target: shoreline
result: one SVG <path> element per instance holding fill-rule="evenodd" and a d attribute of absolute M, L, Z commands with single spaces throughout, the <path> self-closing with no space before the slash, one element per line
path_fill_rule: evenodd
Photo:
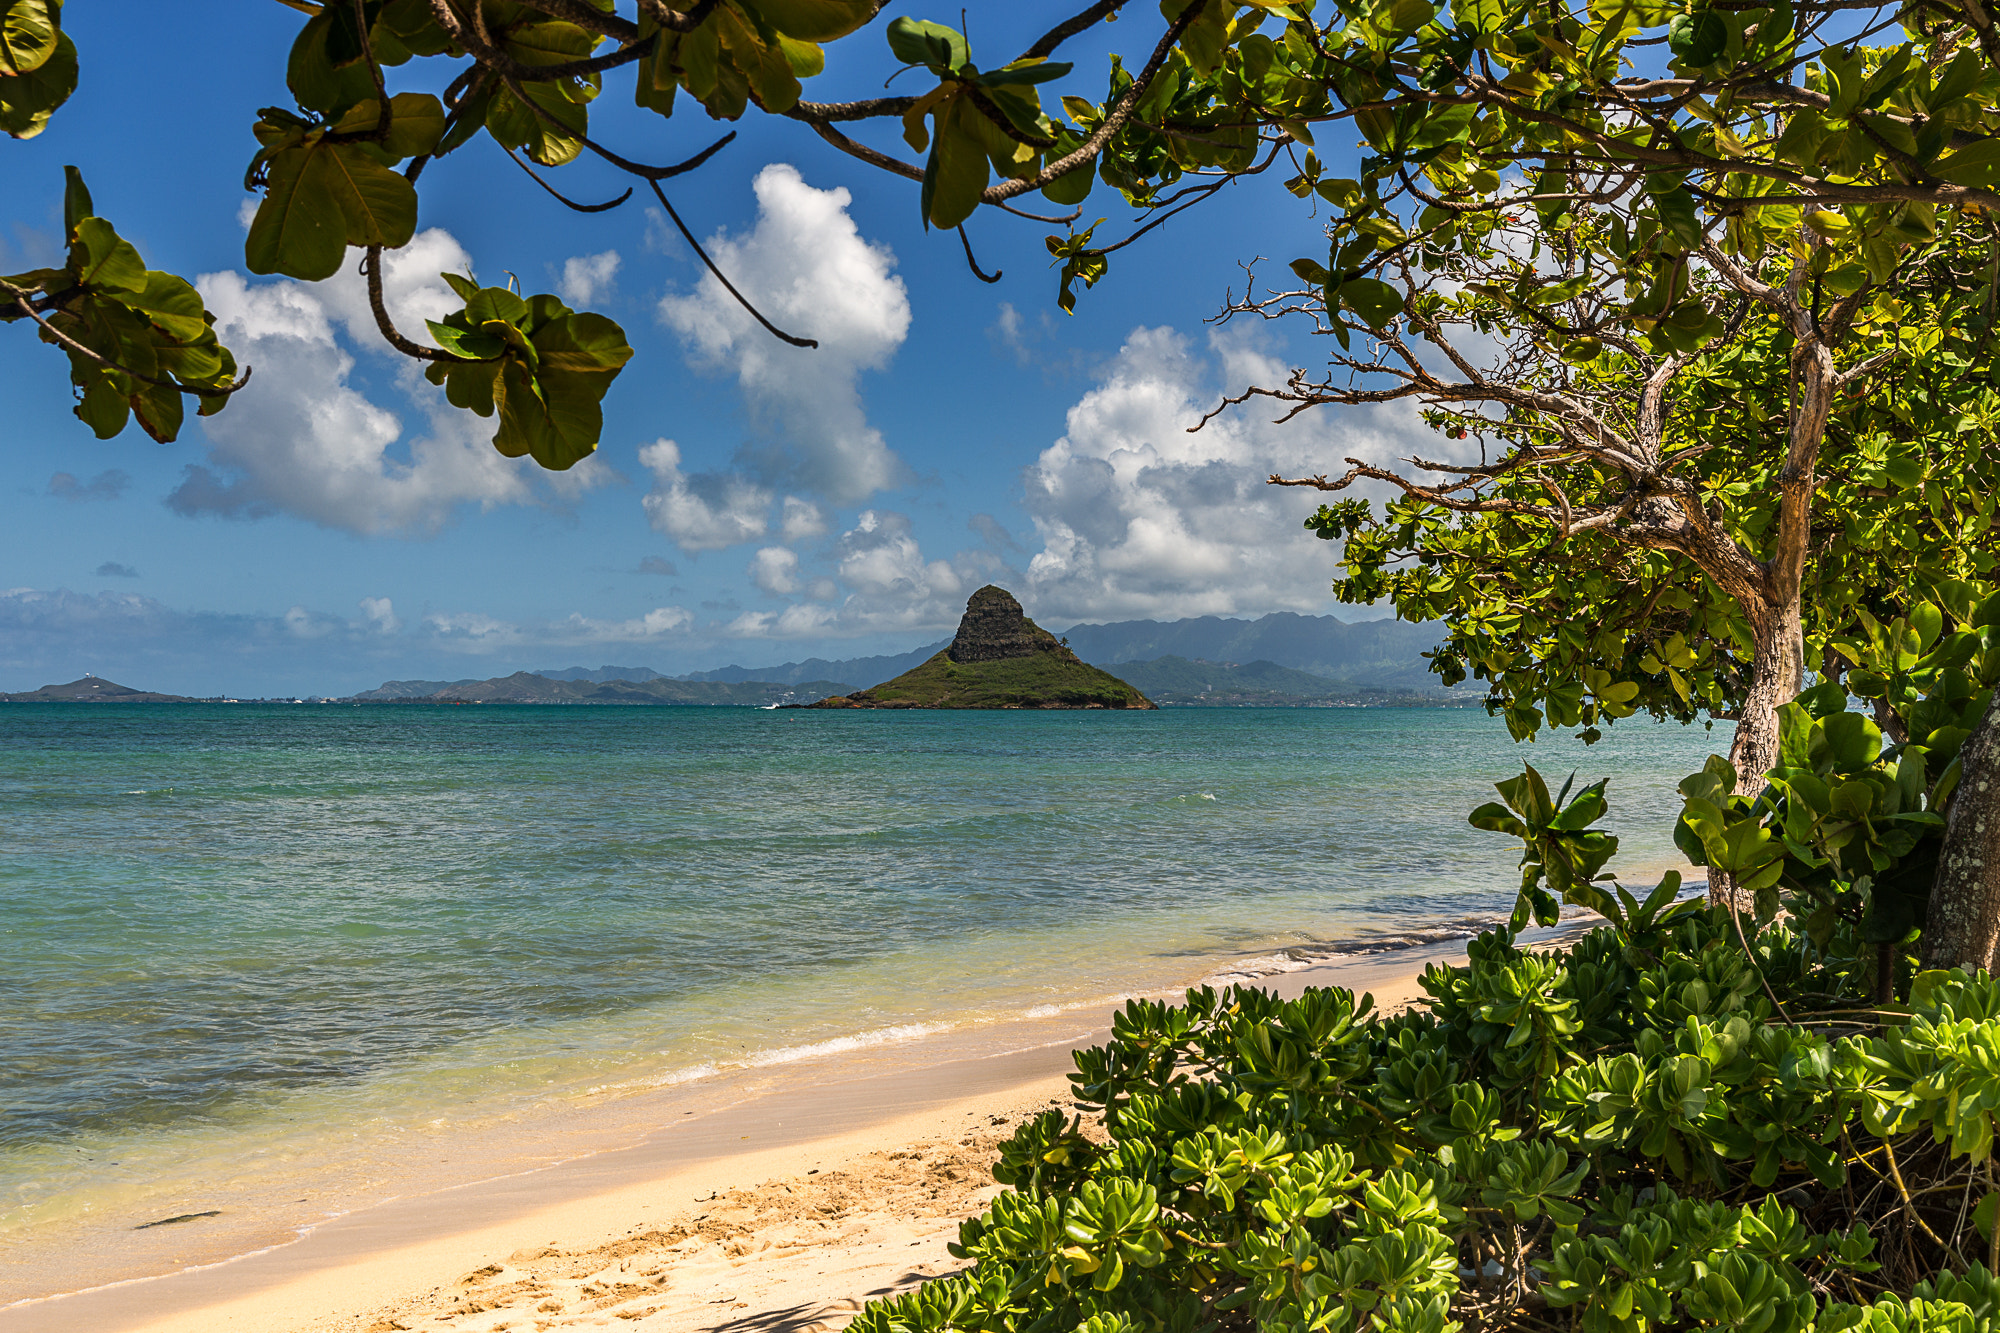
<path fill-rule="evenodd" d="M 418 1326 L 362 1316 L 453 1288 L 461 1276 L 494 1267 L 493 1282 L 530 1251 L 551 1250 L 543 1267 L 574 1268 L 584 1256 L 640 1234 L 658 1236 L 702 1201 L 767 1177 L 794 1177 L 801 1188 L 828 1163 L 869 1162 L 854 1193 L 866 1198 L 870 1179 L 896 1173 L 914 1143 L 951 1158 L 957 1212 L 976 1211 L 992 1147 L 1025 1113 L 1067 1101 L 1070 1050 L 1106 1040 L 1113 1003 L 836 1053 L 768 1069 L 751 1068 L 614 1099 L 566 1128 L 565 1148 L 507 1172 L 397 1196 L 355 1208 L 253 1250 L 60 1294 L 34 1295 L 0 1309 L 3 1333 L 195 1333 L 196 1329 L 311 1333 Z M 1310 986 L 1337 985 L 1374 993 L 1381 1008 L 1416 999 L 1420 974 L 1429 964 L 1462 960 L 1465 940 L 1492 920 L 1468 918 L 1428 929 L 1245 957 L 1239 971 L 1210 969 L 1198 984 L 1255 984 L 1291 997 Z M 941 1246 L 955 1236 L 955 1213 L 925 1235 L 898 1242 L 889 1267 L 950 1264 Z M 193 1247 L 199 1233 L 172 1234 L 199 1221 L 116 1234 L 175 1263 L 168 1251 Z M 795 1253 L 848 1262 L 850 1281 L 875 1283 L 885 1273 L 859 1263 L 852 1244 Z M 902 1212 L 934 1206 L 934 1193 L 874 1215 L 874 1230 L 904 1234 Z M 1590 924 L 1580 917 L 1524 937 L 1562 938 Z M 644 1330 L 706 1327 L 623 1313 Z M 449 1328 L 502 1328 L 507 1323 L 465 1322 L 463 1299 Z M 1132 992 L 1132 997 L 1178 997 L 1187 987 Z M 708 1256 L 732 1273 L 742 1256 Z M 834 1278 L 823 1270 L 809 1276 L 806 1289 Z M 558 1327 L 537 1315 L 527 1327 Z M 676 1245 L 701 1245 L 690 1231 Z"/>

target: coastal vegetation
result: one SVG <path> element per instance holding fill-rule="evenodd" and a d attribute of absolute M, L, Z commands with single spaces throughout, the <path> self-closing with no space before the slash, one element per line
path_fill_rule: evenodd
<path fill-rule="evenodd" d="M 1757 890 L 1751 914 L 1680 897 L 1671 872 L 1641 898 L 1604 873 L 1619 839 L 1594 825 L 1606 814 L 1605 784 L 1553 792 L 1530 766 L 1471 822 L 1521 839 L 1523 875 L 1513 921 L 1471 942 L 1465 967 L 1430 967 L 1418 1008 L 1386 1016 L 1349 990 L 1313 989 L 1289 1003 L 1250 987 L 1190 990 L 1183 1006 L 1133 1001 L 1117 1016 L 1109 1044 L 1076 1053 L 1075 1115 L 1051 1111 L 1019 1127 L 993 1171 L 1006 1190 L 960 1233 L 965 1271 L 864 1311 L 858 1333 L 1195 1330 L 1380 1331 L 1726 1329 L 1762 1333 L 1992 1329 L 2000 1310 L 2000 1185 L 1991 1162 L 2000 1092 L 2000 984 L 1982 970 L 1923 968 L 1901 886 L 1921 883 L 1936 854 L 1946 756 L 1885 736 L 1830 683 L 1780 709 L 1781 763 L 1744 821 L 1726 819 L 1737 777 L 1721 757 L 1689 780 L 1677 837 L 1697 861 L 1754 845 L 1760 868 L 1739 863 L 1739 884 Z M 1560 902 L 1594 909 L 1606 924 L 1549 948 L 1524 948 L 1518 930 L 1555 919 Z M 1951 715 L 1953 689 L 1919 703 L 1934 721 Z M 1978 653 L 1995 649 L 1991 630 L 1967 633 Z"/>

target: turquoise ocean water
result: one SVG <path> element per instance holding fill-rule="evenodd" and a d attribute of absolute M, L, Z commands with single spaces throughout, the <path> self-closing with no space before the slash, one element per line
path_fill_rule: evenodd
<path fill-rule="evenodd" d="M 1525 756 L 1552 776 L 1612 777 L 1612 820 L 1634 881 L 1672 862 L 1673 784 L 1726 735 L 1632 722 L 1590 750 L 1564 737 L 1520 748 L 1478 710 L 1172 710 L 1150 713 L 809 712 L 679 708 L 7 705 L 0 713 L 0 1231 L 17 1234 L 261 1152 L 297 1161 L 333 1126 L 465 1123 L 590 1094 L 1088 1002 L 1138 984 L 1177 984 L 1275 950 L 1507 910 L 1517 852 L 1463 820 Z"/>

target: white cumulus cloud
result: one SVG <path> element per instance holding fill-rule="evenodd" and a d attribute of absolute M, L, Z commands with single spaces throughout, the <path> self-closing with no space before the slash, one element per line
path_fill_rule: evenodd
<path fill-rule="evenodd" d="M 614 250 L 591 255 L 571 257 L 565 261 L 558 284 L 558 292 L 566 304 L 576 308 L 588 307 L 600 293 L 608 288 L 620 267 L 620 255 Z"/>
<path fill-rule="evenodd" d="M 796 496 L 786 496 L 782 506 L 781 532 L 785 542 L 795 542 L 822 535 L 828 530 L 827 518 L 820 506 Z"/>
<path fill-rule="evenodd" d="M 566 497 L 612 476 L 594 457 L 562 477 L 560 487 L 537 482 L 533 464 L 500 456 L 490 445 L 493 423 L 446 406 L 440 393 L 403 366 L 400 380 L 426 429 L 406 440 L 404 417 L 373 400 L 353 379 L 357 362 L 348 344 L 383 349 L 360 277 L 347 270 L 327 282 L 307 284 L 286 280 L 253 284 L 234 271 L 205 275 L 197 282 L 224 342 L 256 373 L 222 413 L 201 421 L 209 446 L 207 463 L 191 465 L 167 502 L 181 514 L 257 518 L 284 512 L 327 527 L 358 533 L 428 533 L 443 527 L 462 506 L 540 503 L 550 492 Z M 466 253 L 449 234 L 433 228 L 384 258 L 385 304 L 398 328 L 416 340 L 429 341 L 423 325 L 458 304 L 437 274 L 467 267 Z"/>
<path fill-rule="evenodd" d="M 651 526 L 688 551 L 713 550 L 762 537 L 768 529 L 772 494 L 739 474 L 727 473 L 688 474 L 682 471 L 679 446 L 671 440 L 661 439 L 639 450 L 640 462 L 654 474 L 654 485 L 642 501 Z"/>
<path fill-rule="evenodd" d="M 907 336 L 911 315 L 904 284 L 892 272 L 895 260 L 889 249 L 865 242 L 847 211 L 852 198 L 846 189 L 820 190 L 805 183 L 796 167 L 772 163 L 753 182 L 760 212 L 755 226 L 744 236 L 719 233 L 706 243 L 712 258 L 749 300 L 781 329 L 818 340 L 818 349 L 795 348 L 777 340 L 709 275 L 689 293 L 669 293 L 659 304 L 661 319 L 681 336 L 697 366 L 735 374 L 758 438 L 739 449 L 735 464 L 755 485 L 790 488 L 840 504 L 858 502 L 902 479 L 905 467 L 866 417 L 858 385 L 862 371 L 882 369 Z"/>
<path fill-rule="evenodd" d="M 1025 503 L 1043 545 L 1030 562 L 1023 597 L 1033 614 L 1053 621 L 1326 611 L 1339 548 L 1301 527 L 1321 498 L 1317 493 L 1271 487 L 1264 480 L 1274 472 L 1296 475 L 1343 470 L 1340 460 L 1350 455 L 1385 460 L 1430 434 L 1400 406 L 1374 411 L 1322 409 L 1277 426 L 1255 401 L 1188 432 L 1225 391 L 1283 382 L 1288 368 L 1247 339 L 1212 335 L 1205 355 L 1172 329 L 1135 329 L 1093 388 L 1068 411 L 1065 434 L 1025 471 Z"/>
<path fill-rule="evenodd" d="M 764 592 L 776 595 L 787 595 L 797 592 L 800 587 L 798 555 L 790 549 L 782 547 L 767 547 L 759 550 L 750 563 L 748 571 L 757 587 Z"/>
<path fill-rule="evenodd" d="M 381 633 L 392 634 L 401 628 L 401 621 L 395 614 L 392 600 L 387 597 L 368 597 L 361 599 L 359 605 L 365 620 Z"/>

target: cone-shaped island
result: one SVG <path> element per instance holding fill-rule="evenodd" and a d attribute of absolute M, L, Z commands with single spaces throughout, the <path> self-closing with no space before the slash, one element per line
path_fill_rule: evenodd
<path fill-rule="evenodd" d="M 929 660 L 890 681 L 850 695 L 827 698 L 809 706 L 815 708 L 1052 709 L 1152 709 L 1157 706 L 1124 681 L 1083 662 L 1061 642 L 1028 619 L 1018 601 L 1005 590 L 991 584 L 973 593 L 953 643 Z"/>

